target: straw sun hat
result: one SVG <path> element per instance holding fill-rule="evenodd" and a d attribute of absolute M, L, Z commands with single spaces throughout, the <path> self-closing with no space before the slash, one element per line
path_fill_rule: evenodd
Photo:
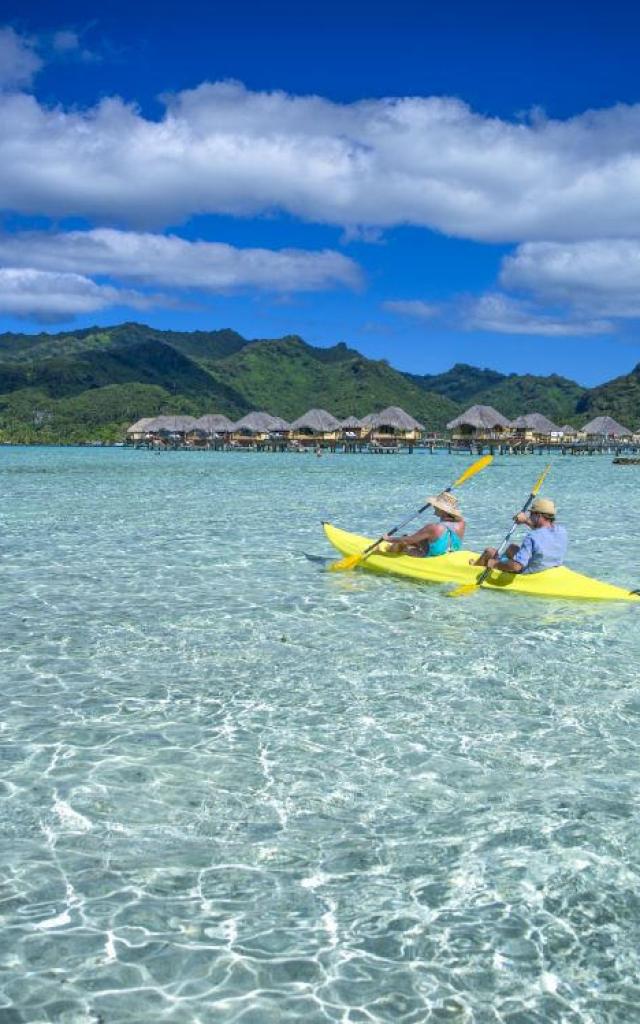
<path fill-rule="evenodd" d="M 552 500 L 544 498 L 535 498 L 531 506 L 531 511 L 540 513 L 546 516 L 556 517 L 556 508 L 555 504 Z"/>
<path fill-rule="evenodd" d="M 436 496 L 428 497 L 426 500 L 432 507 L 462 520 L 463 517 L 459 509 L 457 498 L 452 494 L 445 491 Z"/>

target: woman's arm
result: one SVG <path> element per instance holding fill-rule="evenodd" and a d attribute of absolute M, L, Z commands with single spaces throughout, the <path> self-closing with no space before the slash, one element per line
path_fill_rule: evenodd
<path fill-rule="evenodd" d="M 433 524 L 428 524 L 412 534 L 398 538 L 391 536 L 385 535 L 384 539 L 395 546 L 399 550 L 406 547 L 437 539 L 440 535 L 442 531 L 440 524 Z"/>

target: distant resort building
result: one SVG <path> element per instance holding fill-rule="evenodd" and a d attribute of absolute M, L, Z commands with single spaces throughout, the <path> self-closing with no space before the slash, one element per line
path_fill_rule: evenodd
<path fill-rule="evenodd" d="M 222 414 L 207 414 L 197 419 L 192 429 L 187 436 L 187 441 L 194 447 L 207 447 L 220 448 L 229 442 L 235 426 L 233 422 Z"/>
<path fill-rule="evenodd" d="M 162 415 L 152 419 L 146 426 L 146 432 L 149 437 L 153 437 L 161 441 L 184 442 L 187 436 L 193 429 L 197 421 L 195 417 L 186 415 Z"/>
<path fill-rule="evenodd" d="M 350 416 L 340 420 L 327 410 L 316 408 L 309 410 L 291 423 L 263 411 L 249 413 L 234 423 L 223 414 L 207 414 L 197 418 L 191 416 L 169 415 L 139 419 L 127 429 L 127 440 L 136 444 L 150 444 L 162 447 L 186 446 L 195 448 L 287 446 L 300 450 L 318 445 L 331 446 L 342 444 L 353 447 L 370 444 L 392 448 L 401 445 L 410 445 L 420 440 L 424 427 L 400 407 L 390 407 L 378 413 L 371 413 L 362 418 Z"/>
<path fill-rule="evenodd" d="M 290 437 L 293 442 L 303 445 L 322 443 L 336 443 L 341 438 L 341 426 L 339 420 L 330 413 L 322 409 L 311 409 L 302 416 L 292 422 L 290 426 L 291 433 Z"/>
<path fill-rule="evenodd" d="M 474 405 L 447 424 L 447 429 L 452 431 L 453 440 L 466 440 L 470 439 L 487 440 L 501 439 L 510 432 L 510 424 L 506 417 L 490 406 L 480 405 Z"/>
<path fill-rule="evenodd" d="M 592 420 L 581 428 L 581 433 L 590 438 L 601 438 L 615 439 L 630 438 L 634 432 L 622 425 L 609 416 L 600 416 Z"/>
<path fill-rule="evenodd" d="M 579 433 L 579 429 L 569 424 L 565 424 L 560 428 L 563 441 L 573 440 L 577 438 Z"/>
<path fill-rule="evenodd" d="M 370 431 L 370 426 L 362 420 L 354 416 L 350 416 L 340 421 L 341 436 L 345 441 L 354 443 L 364 438 Z"/>
<path fill-rule="evenodd" d="M 232 434 L 233 443 L 243 446 L 249 444 L 262 443 L 272 440 L 287 440 L 290 433 L 290 424 L 281 418 L 272 415 L 266 412 L 251 412 L 237 422 L 234 426 Z"/>
<path fill-rule="evenodd" d="M 562 433 L 562 429 L 545 416 L 539 413 L 531 413 L 519 417 L 511 422 L 511 426 L 517 437 L 527 441 L 541 441 L 560 440 Z"/>
<path fill-rule="evenodd" d="M 138 420 L 128 428 L 126 434 L 128 440 L 135 442 L 146 440 L 150 432 L 148 426 L 154 422 L 154 417 L 146 417 Z"/>
<path fill-rule="evenodd" d="M 208 414 L 197 419 L 194 428 L 195 430 L 204 434 L 204 436 L 211 438 L 229 436 L 234 432 L 235 425 L 229 418 L 221 414 Z"/>
<path fill-rule="evenodd" d="M 364 417 L 364 422 L 371 426 L 371 440 L 380 445 L 397 445 L 399 441 L 408 444 L 419 441 L 425 429 L 423 425 L 399 407 L 388 407 L 380 412 Z"/>
<path fill-rule="evenodd" d="M 341 420 L 325 409 L 313 408 L 290 423 L 265 411 L 250 412 L 235 423 L 221 413 L 210 413 L 197 418 L 187 415 L 164 415 L 140 418 L 126 429 L 127 440 L 134 445 L 150 445 L 161 448 L 269 448 L 281 450 L 305 451 L 318 446 L 335 448 L 342 445 L 345 451 L 371 450 L 379 453 L 409 448 L 421 442 L 426 428 L 402 408 L 393 406 L 361 417 L 349 416 Z M 448 439 L 441 436 L 427 442 L 465 448 L 474 443 L 504 444 L 515 451 L 525 451 L 529 445 L 579 445 L 583 442 L 606 444 L 611 441 L 632 441 L 634 432 L 608 416 L 597 417 L 580 429 L 568 424 L 558 426 L 546 416 L 537 412 L 524 414 L 510 421 L 492 406 L 474 405 L 447 424 Z"/>

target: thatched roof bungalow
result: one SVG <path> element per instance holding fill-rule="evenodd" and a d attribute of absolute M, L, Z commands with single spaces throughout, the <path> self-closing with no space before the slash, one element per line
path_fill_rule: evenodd
<path fill-rule="evenodd" d="M 288 437 L 291 425 L 279 417 L 273 416 L 266 412 L 251 412 L 235 423 L 232 436 L 234 441 L 245 444 L 252 441 L 266 441 L 273 436 L 282 437 Z"/>
<path fill-rule="evenodd" d="M 580 431 L 575 427 L 569 424 L 565 424 L 560 428 L 563 438 L 576 437 Z"/>
<path fill-rule="evenodd" d="M 414 442 L 420 440 L 424 426 L 400 407 L 388 407 L 382 411 L 371 416 L 372 439 L 384 444 L 394 441 Z"/>
<path fill-rule="evenodd" d="M 601 416 L 595 418 L 581 428 L 581 432 L 589 437 L 610 438 L 614 438 L 631 437 L 633 432 L 629 429 L 608 416 Z"/>
<path fill-rule="evenodd" d="M 511 426 L 519 437 L 532 440 L 543 439 L 549 439 L 552 437 L 560 437 L 562 431 L 560 427 L 555 424 L 543 414 L 537 413 L 531 413 L 519 417 L 512 422 Z"/>
<path fill-rule="evenodd" d="M 126 434 L 128 439 L 134 441 L 144 440 L 149 435 L 149 425 L 153 423 L 154 417 L 146 417 L 138 420 L 127 428 Z"/>
<path fill-rule="evenodd" d="M 235 425 L 229 418 L 222 414 L 205 414 L 195 421 L 194 430 L 206 437 L 223 436 L 231 434 L 235 428 Z"/>
<path fill-rule="evenodd" d="M 302 416 L 292 422 L 290 426 L 293 439 L 301 443 L 318 442 L 334 442 L 338 440 L 340 433 L 340 423 L 332 414 L 322 409 L 311 409 Z"/>
<path fill-rule="evenodd" d="M 195 447 L 222 447 L 230 438 L 235 426 L 230 419 L 222 414 L 205 414 L 197 419 L 192 429 L 188 435 L 188 442 Z"/>
<path fill-rule="evenodd" d="M 150 435 L 163 436 L 184 437 L 193 429 L 196 422 L 196 418 L 188 415 L 161 415 L 151 420 L 147 427 L 147 431 Z"/>
<path fill-rule="evenodd" d="M 354 416 L 350 416 L 340 421 L 340 429 L 341 437 L 347 441 L 353 441 L 357 439 L 361 439 L 369 433 L 370 429 L 370 424 L 363 422 L 365 421 Z"/>
<path fill-rule="evenodd" d="M 479 405 L 474 405 L 447 424 L 447 429 L 453 431 L 453 436 L 463 438 L 474 437 L 483 438 L 500 437 L 510 430 L 510 423 L 505 417 L 491 406 Z"/>

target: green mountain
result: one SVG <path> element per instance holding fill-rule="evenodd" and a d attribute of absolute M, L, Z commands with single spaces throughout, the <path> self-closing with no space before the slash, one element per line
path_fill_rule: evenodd
<path fill-rule="evenodd" d="M 508 417 L 538 410 L 559 423 L 578 423 L 604 412 L 635 428 L 640 422 L 640 365 L 629 375 L 589 390 L 561 376 L 508 375 L 459 363 L 443 374 L 421 376 L 398 372 L 385 361 L 370 360 L 342 343 L 326 348 L 315 348 L 296 336 L 248 341 L 231 329 L 190 332 L 161 331 L 139 324 L 127 323 L 109 328 L 96 327 L 53 334 L 22 335 L 9 332 L 0 336 L 0 439 L 49 442 L 123 438 L 127 425 L 140 417 L 168 413 L 222 412 L 235 419 L 254 409 L 265 409 L 291 420 L 312 407 L 324 407 L 341 417 L 364 414 L 391 405 L 399 405 L 431 429 L 439 429 L 467 406 L 478 403 L 493 405 Z"/>
<path fill-rule="evenodd" d="M 401 405 L 427 425 L 441 426 L 457 412 L 458 406 L 446 397 L 429 392 L 383 362 L 369 360 L 342 343 L 329 348 L 314 348 L 295 336 L 274 340 L 246 340 L 232 330 L 187 333 L 159 330 L 129 323 L 112 328 L 94 328 L 56 334 L 0 335 L 0 432 L 4 440 L 29 441 L 66 441 L 121 438 L 128 424 L 142 416 L 170 412 L 202 413 L 216 410 L 236 419 L 253 409 L 265 409 L 292 419 L 314 406 L 326 406 L 338 416 L 361 415 L 388 405 Z"/>
<path fill-rule="evenodd" d="M 619 421 L 622 425 L 634 429 L 640 426 L 640 362 L 629 374 L 618 377 L 585 393 L 578 403 L 577 410 L 582 421 L 590 419 L 600 415 L 608 415 Z"/>
<path fill-rule="evenodd" d="M 442 425 L 457 412 L 457 405 L 448 399 L 420 388 L 404 375 L 390 367 L 385 361 L 370 360 L 341 344 L 325 349 L 314 348 L 295 335 L 278 340 L 252 342 L 233 355 L 212 366 L 210 371 L 216 379 L 223 380 L 242 394 L 251 408 L 272 410 L 287 419 L 293 419 L 312 407 L 326 408 L 338 417 L 359 416 L 390 405 L 400 405 L 423 423 Z"/>
<path fill-rule="evenodd" d="M 541 412 L 559 425 L 569 422 L 579 424 L 584 421 L 576 417 L 578 405 L 588 390 L 573 381 L 558 375 L 542 376 L 509 374 L 505 375 L 489 369 L 480 369 L 464 364 L 456 364 L 452 369 L 442 374 L 411 378 L 416 382 L 423 381 L 425 387 L 463 405 L 480 404 L 493 406 L 509 418 L 515 418 L 525 412 Z"/>
<path fill-rule="evenodd" d="M 457 363 L 449 370 L 443 373 L 435 375 L 407 375 L 419 386 L 426 390 L 433 391 L 444 396 L 457 403 L 468 404 L 474 404 L 475 396 L 506 379 L 505 375 L 490 369 L 480 369 L 467 364 Z"/>

